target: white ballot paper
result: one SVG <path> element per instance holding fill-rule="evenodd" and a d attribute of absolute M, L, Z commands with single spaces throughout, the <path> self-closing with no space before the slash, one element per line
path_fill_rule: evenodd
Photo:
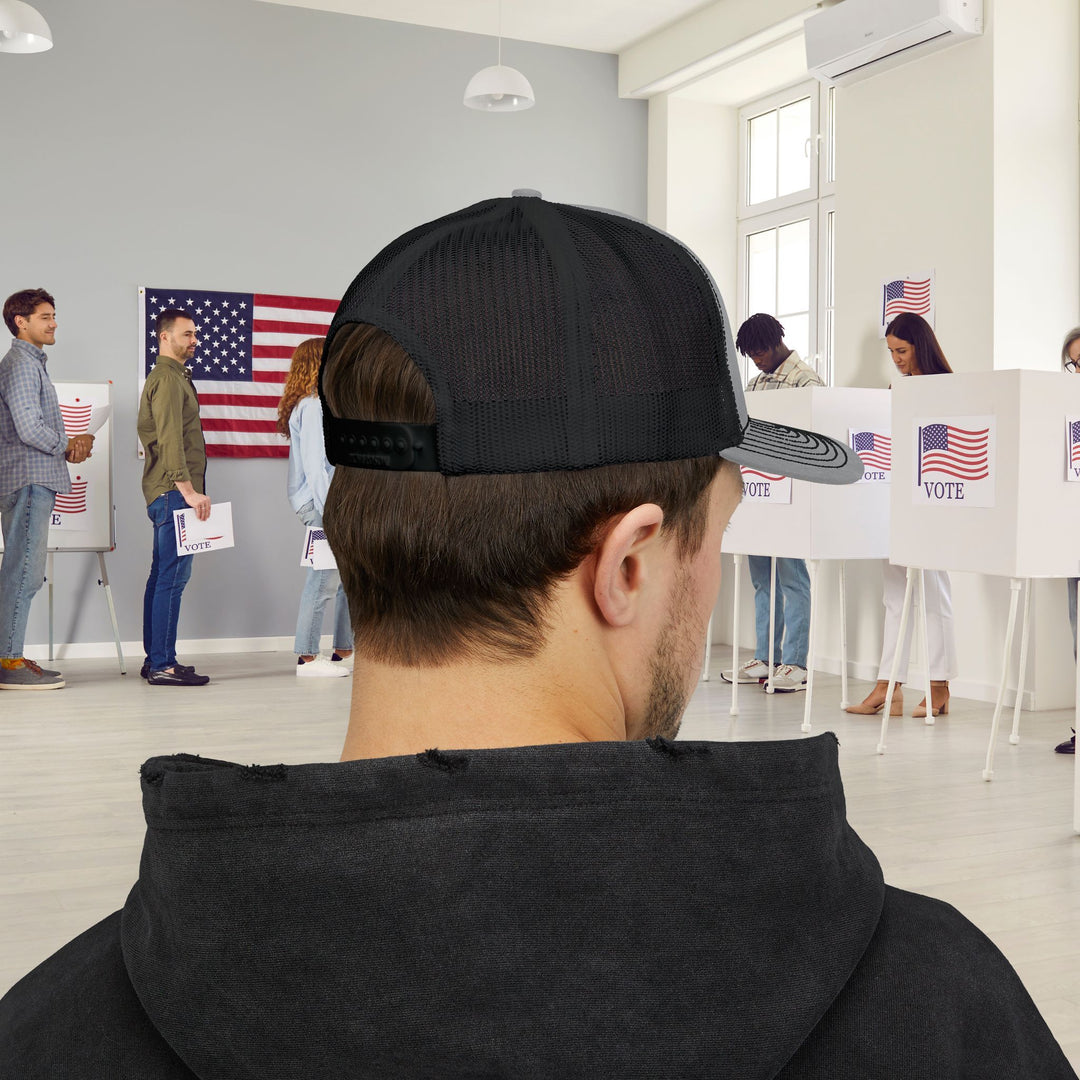
<path fill-rule="evenodd" d="M 234 547 L 234 541 L 231 511 L 231 501 L 222 503 L 212 503 L 209 518 L 205 521 L 199 521 L 193 508 L 187 507 L 174 511 L 174 523 L 178 554 L 185 555 Z"/>
<path fill-rule="evenodd" d="M 104 425 L 109 418 L 111 411 L 111 405 L 100 405 L 93 407 L 90 420 L 86 430 L 88 434 L 95 435 Z"/>
<path fill-rule="evenodd" d="M 337 569 L 337 564 L 322 527 L 308 527 L 306 531 L 303 551 L 299 565 L 317 570 Z"/>

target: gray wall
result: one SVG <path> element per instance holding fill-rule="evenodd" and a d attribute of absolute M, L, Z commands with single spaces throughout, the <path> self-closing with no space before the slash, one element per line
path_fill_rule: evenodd
<path fill-rule="evenodd" d="M 539 104 L 522 114 L 482 115 L 460 104 L 465 84 L 474 71 L 495 61 L 495 39 L 239 0 L 35 0 L 52 27 L 56 47 L 44 55 L 0 55 L 0 88 L 5 134 L 0 166 L 3 231 L 0 295 L 41 284 L 57 297 L 59 328 L 49 367 L 54 381 L 114 381 L 117 551 L 108 558 L 123 639 L 138 639 L 150 544 L 133 433 L 137 408 L 137 287 L 141 284 L 339 296 L 362 265 L 394 236 L 419 222 L 517 186 L 538 188 L 550 199 L 606 206 L 643 217 L 646 209 L 646 104 L 618 99 L 615 56 L 514 42 L 504 43 L 504 60 L 529 75 Z M 185 596 L 179 632 L 182 639 L 292 636 L 302 576 L 298 561 L 301 533 L 285 496 L 286 462 L 211 460 L 207 476 L 211 497 L 232 500 L 239 548 L 200 558 Z M 74 552 L 56 558 L 57 640 L 101 643 L 111 637 L 94 556 Z M 47 611 L 43 592 L 31 612 L 28 645 L 47 640 Z"/>

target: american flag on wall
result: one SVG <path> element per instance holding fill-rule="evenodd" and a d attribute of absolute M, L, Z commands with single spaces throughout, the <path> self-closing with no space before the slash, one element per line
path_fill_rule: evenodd
<path fill-rule="evenodd" d="M 886 324 L 901 312 L 912 312 L 926 318 L 932 325 L 934 300 L 933 293 L 933 273 L 923 278 L 912 279 L 908 278 L 891 280 L 883 285 L 883 293 L 882 326 Z"/>
<path fill-rule="evenodd" d="M 1069 447 L 1069 463 L 1072 468 L 1080 465 L 1080 420 L 1071 420 L 1068 425 Z"/>
<path fill-rule="evenodd" d="M 891 471 L 891 437 L 878 432 L 868 431 L 857 431 L 852 434 L 852 447 L 867 468 L 887 471 Z"/>
<path fill-rule="evenodd" d="M 144 288 L 140 290 L 141 385 L 157 358 L 156 315 L 170 306 L 190 312 L 197 328 L 199 344 L 189 366 L 200 400 L 200 414 L 208 457 L 288 457 L 288 442 L 276 433 L 277 409 L 295 347 L 308 338 L 325 336 L 339 301 L 335 299 L 199 290 Z"/>
<path fill-rule="evenodd" d="M 966 429 L 950 424 L 938 423 L 919 427 L 919 441 L 918 484 L 922 483 L 923 476 L 933 474 L 943 475 L 954 479 L 975 481 L 987 478 L 989 474 L 989 427 L 974 429 Z"/>

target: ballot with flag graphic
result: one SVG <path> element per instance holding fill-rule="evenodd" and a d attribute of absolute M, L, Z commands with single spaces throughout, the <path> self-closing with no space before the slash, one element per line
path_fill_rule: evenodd
<path fill-rule="evenodd" d="M 231 502 L 212 503 L 209 517 L 203 521 L 199 520 L 194 509 L 187 507 L 173 511 L 176 544 L 178 553 L 184 555 L 200 553 L 234 547 L 234 540 L 231 510 Z"/>
<path fill-rule="evenodd" d="M 330 547 L 323 528 L 319 527 L 308 527 L 306 531 L 303 551 L 299 565 L 316 570 L 330 570 L 337 569 L 336 561 Z"/>
<path fill-rule="evenodd" d="M 994 446 L 995 418 L 991 416 L 967 416 L 918 420 L 915 425 L 916 436 L 915 503 L 994 507 Z"/>
<path fill-rule="evenodd" d="M 188 365 L 200 402 L 200 416 L 208 457 L 288 457 L 288 443 L 276 431 L 278 406 L 294 350 L 305 339 L 325 336 L 338 305 L 337 299 L 256 293 L 140 287 L 140 386 L 156 360 L 157 344 L 156 316 L 168 307 L 189 311 L 197 329 L 198 346 Z"/>
<path fill-rule="evenodd" d="M 862 461 L 864 466 L 864 473 L 859 483 L 889 483 L 891 479 L 892 465 L 892 443 L 891 434 L 879 431 L 860 429 L 849 429 L 849 444 Z"/>
<path fill-rule="evenodd" d="M 1072 417 L 1067 417 L 1065 432 L 1065 479 L 1070 482 L 1080 482 L 1080 418 Z"/>

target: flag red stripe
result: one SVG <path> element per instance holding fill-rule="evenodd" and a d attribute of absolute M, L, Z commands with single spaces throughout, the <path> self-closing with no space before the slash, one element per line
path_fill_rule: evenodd
<path fill-rule="evenodd" d="M 281 446 L 252 444 L 238 445 L 206 443 L 207 456 L 214 457 L 251 458 L 257 457 L 276 458 L 287 458 L 289 451 L 287 445 Z"/>
<path fill-rule="evenodd" d="M 267 395 L 217 394 L 199 392 L 200 406 L 243 406 L 263 408 L 276 413 L 278 405 L 277 399 Z"/>
<path fill-rule="evenodd" d="M 254 294 L 254 303 L 256 307 L 266 307 L 325 311 L 331 314 L 336 312 L 339 302 L 335 300 L 320 298 L 286 296 L 274 294 Z"/>
<path fill-rule="evenodd" d="M 254 319 L 253 324 L 253 333 L 261 333 L 307 334 L 311 336 L 325 336 L 328 328 L 329 324 L 291 322 L 262 319 Z"/>
<path fill-rule="evenodd" d="M 287 376 L 287 372 L 281 371 L 254 371 L 251 379 L 255 382 L 261 382 L 276 383 L 284 385 Z"/>
<path fill-rule="evenodd" d="M 204 431 L 237 431 L 261 433 L 268 433 L 272 434 L 276 432 L 276 420 L 223 419 L 203 418 L 201 424 Z"/>
<path fill-rule="evenodd" d="M 291 346 L 252 345 L 252 359 L 280 359 L 291 360 L 295 348 Z"/>

